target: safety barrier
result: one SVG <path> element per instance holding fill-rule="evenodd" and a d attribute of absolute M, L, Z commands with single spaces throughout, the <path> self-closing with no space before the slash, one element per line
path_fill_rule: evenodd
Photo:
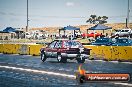
<path fill-rule="evenodd" d="M 14 54 L 27 55 L 31 55 L 36 56 L 40 55 L 40 48 L 44 46 L 42 45 L 32 44 L 28 45 L 30 44 L 0 44 L 0 53 L 9 54 Z"/>
<path fill-rule="evenodd" d="M 0 44 L 0 53 L 3 53 L 3 44 Z"/>
<path fill-rule="evenodd" d="M 29 45 L 29 54 L 35 56 L 39 56 L 40 54 L 40 49 L 44 46 L 42 45 L 34 44 L 36 45 Z"/>
<path fill-rule="evenodd" d="M 3 48 L 5 49 L 2 50 L 4 51 L 2 52 L 8 54 L 6 53 L 11 54 L 12 54 L 14 49 L 14 46 L 11 44 L 3 44 Z"/>
<path fill-rule="evenodd" d="M 84 45 L 84 47 L 89 48 L 91 48 L 92 49 L 90 54 L 90 58 L 99 59 L 111 61 L 111 60 L 126 61 L 132 61 L 132 46 L 96 46 Z M 45 46 L 37 44 L 0 44 L 0 53 L 11 54 L 15 54 L 28 55 L 39 56 L 40 54 L 40 48 L 45 47 Z"/>
<path fill-rule="evenodd" d="M 91 48 L 92 49 L 90 54 L 92 55 L 89 57 L 96 59 L 101 59 L 111 61 L 112 60 L 114 60 L 117 61 L 115 60 L 120 61 L 132 61 L 132 46 L 88 46 L 88 45 L 84 47 L 89 48 Z"/>

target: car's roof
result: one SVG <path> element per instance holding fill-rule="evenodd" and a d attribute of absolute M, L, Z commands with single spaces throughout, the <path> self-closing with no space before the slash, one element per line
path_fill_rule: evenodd
<path fill-rule="evenodd" d="M 129 28 L 125 29 L 120 29 L 123 30 L 132 30 Z"/>

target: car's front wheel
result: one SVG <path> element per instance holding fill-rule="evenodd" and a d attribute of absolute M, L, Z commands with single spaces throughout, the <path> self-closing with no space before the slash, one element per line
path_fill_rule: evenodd
<path fill-rule="evenodd" d="M 58 54 L 57 57 L 58 62 L 62 63 L 66 63 L 67 61 L 68 60 L 64 57 L 61 56 L 63 55 Z"/>
<path fill-rule="evenodd" d="M 41 60 L 44 62 L 47 58 L 44 52 L 42 53 L 41 54 Z"/>

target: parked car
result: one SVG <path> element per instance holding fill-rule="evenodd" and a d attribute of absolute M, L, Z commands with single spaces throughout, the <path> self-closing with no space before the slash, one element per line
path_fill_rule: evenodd
<path fill-rule="evenodd" d="M 132 40 L 131 39 L 123 38 L 119 38 L 119 40 L 118 38 L 114 44 L 111 45 L 114 46 L 132 46 Z"/>
<path fill-rule="evenodd" d="M 93 33 L 87 33 L 89 34 L 84 33 L 82 34 L 82 38 L 89 37 L 97 37 L 102 35 L 100 33 L 96 33 L 92 32 Z"/>
<path fill-rule="evenodd" d="M 28 32 L 26 32 L 25 35 L 26 39 L 31 39 L 31 34 Z"/>
<path fill-rule="evenodd" d="M 91 45 L 96 45 L 101 46 L 102 45 L 109 46 L 113 44 L 114 43 L 111 38 L 107 38 L 103 37 L 104 38 L 97 38 L 96 41 L 91 43 Z"/>
<path fill-rule="evenodd" d="M 112 36 L 114 36 L 125 37 L 123 36 L 129 37 L 130 36 L 131 38 L 132 34 L 132 29 L 120 29 L 122 30 L 118 30 L 114 33 L 112 33 Z"/>
<path fill-rule="evenodd" d="M 55 40 L 49 44 L 46 48 L 42 48 L 40 49 L 41 55 L 41 59 L 43 62 L 48 58 L 57 58 L 58 62 L 66 63 L 67 61 L 67 59 L 72 59 L 70 60 L 75 59 L 76 59 L 78 63 L 84 63 L 86 58 L 88 58 L 90 54 L 90 51 L 91 49 L 84 48 L 82 44 L 80 42 L 71 40 Z"/>

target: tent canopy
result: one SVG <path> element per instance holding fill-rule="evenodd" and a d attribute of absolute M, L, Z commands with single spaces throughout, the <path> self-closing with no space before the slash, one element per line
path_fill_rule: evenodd
<path fill-rule="evenodd" d="M 2 31 L 5 32 L 10 32 L 8 33 L 12 32 L 16 32 L 19 31 L 11 27 L 7 27 L 7 28 Z"/>
<path fill-rule="evenodd" d="M 4 31 L 0 31 L 0 33 L 10 33 L 5 31 Z"/>
<path fill-rule="evenodd" d="M 80 30 L 80 28 L 74 27 L 69 25 L 69 26 L 62 28 L 62 30 Z"/>
<path fill-rule="evenodd" d="M 103 30 L 112 29 L 112 27 L 110 27 L 100 24 L 98 24 L 90 28 L 88 29 L 90 30 Z"/>

